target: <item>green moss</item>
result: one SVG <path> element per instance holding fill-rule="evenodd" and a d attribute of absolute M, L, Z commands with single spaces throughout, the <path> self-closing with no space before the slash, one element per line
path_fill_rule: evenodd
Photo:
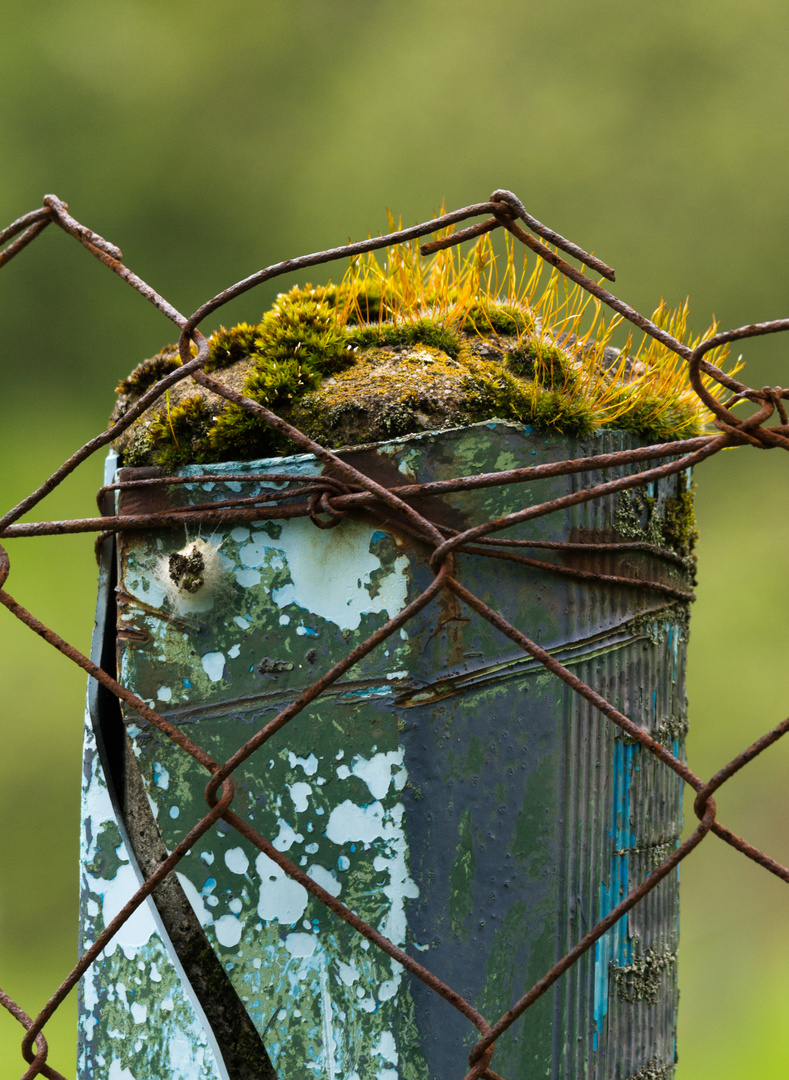
<path fill-rule="evenodd" d="M 399 323 L 384 323 L 377 325 L 360 326 L 357 330 L 351 331 L 348 341 L 353 347 L 411 347 L 423 344 L 439 349 L 454 359 L 459 355 L 462 345 L 461 336 L 452 329 L 441 324 L 437 319 L 426 317 L 411 322 Z"/>
<path fill-rule="evenodd" d="M 605 426 L 636 432 L 645 439 L 672 439 L 694 435 L 702 428 L 699 401 L 681 385 L 678 370 L 652 347 L 642 363 L 637 353 L 612 368 L 598 342 L 576 336 L 580 308 L 572 294 L 561 296 L 552 277 L 542 296 L 536 296 L 535 274 L 519 286 L 509 256 L 504 297 L 495 281 L 492 252 L 482 239 L 466 262 L 453 263 L 445 251 L 426 264 L 408 249 L 389 249 L 385 265 L 357 259 L 341 284 L 296 287 L 280 295 L 259 323 L 220 328 L 210 336 L 206 370 L 217 380 L 281 415 L 309 435 L 333 448 L 498 418 L 514 420 L 545 430 L 585 436 Z M 189 461 L 200 463 L 292 453 L 293 445 L 239 407 L 188 379 L 172 387 L 168 398 L 137 419 L 115 444 L 129 465 L 155 464 L 170 469 Z M 113 420 L 120 418 L 149 387 L 181 364 L 176 348 L 170 345 L 122 380 Z M 678 504 L 668 516 L 664 532 L 673 546 L 684 553 L 692 546 L 687 504 Z"/>
<path fill-rule="evenodd" d="M 169 471 L 198 458 L 202 455 L 213 419 L 205 399 L 200 394 L 194 394 L 171 407 L 168 394 L 165 401 L 165 407 L 156 414 L 148 425 L 149 444 L 148 451 L 154 455 L 158 464 Z"/>
<path fill-rule="evenodd" d="M 133 395 L 139 397 L 143 394 L 168 373 L 181 365 L 177 345 L 167 345 L 156 355 L 143 361 L 124 379 L 116 386 L 116 393 L 127 396 Z"/>
<path fill-rule="evenodd" d="M 210 337 L 209 342 L 210 353 L 204 368 L 208 373 L 227 367 L 239 360 L 252 354 L 255 348 L 255 342 L 259 331 L 258 327 L 244 322 L 228 330 L 223 326 Z"/>
<path fill-rule="evenodd" d="M 660 441 L 695 437 L 701 432 L 701 425 L 697 407 L 694 402 L 678 400 L 674 402 L 666 401 L 658 395 L 634 396 L 632 402 L 626 403 L 621 413 L 617 416 L 616 427 L 621 430 L 630 431 Z"/>
<path fill-rule="evenodd" d="M 551 389 L 574 390 L 578 389 L 580 376 L 579 366 L 570 354 L 555 343 L 538 338 L 521 344 L 507 356 L 507 366 L 513 373 L 523 378 L 532 379 Z"/>
<path fill-rule="evenodd" d="M 491 334 L 510 336 L 519 336 L 525 334 L 534 334 L 536 330 L 536 321 L 530 313 L 519 305 L 512 303 L 502 303 L 483 298 L 475 302 L 469 309 L 464 326 L 467 332 L 474 331 L 484 336 Z"/>

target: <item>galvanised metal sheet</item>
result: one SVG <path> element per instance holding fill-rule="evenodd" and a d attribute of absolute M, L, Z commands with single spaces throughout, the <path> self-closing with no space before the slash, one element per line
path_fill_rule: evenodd
<path fill-rule="evenodd" d="M 534 661 L 449 594 L 443 595 L 288 724 L 236 772 L 236 811 L 328 890 L 466 997 L 493 1022 L 678 843 L 681 782 Z M 306 518 L 235 525 L 197 537 L 173 530 L 126 533 L 119 546 L 118 677 L 218 760 L 224 760 L 303 689 L 432 581 L 426 548 L 362 513 L 324 532 Z M 476 1033 L 462 1016 L 342 922 L 222 822 L 181 861 L 178 878 L 283 1080 L 312 1076 L 351 1080 L 461 1077 Z M 647 1067 L 672 1072 L 676 1005 L 677 876 L 670 876 L 498 1041 L 493 1067 L 506 1077 L 628 1077 Z M 464 555 L 458 559 L 463 583 L 646 728 L 682 751 L 686 610 L 653 591 L 584 582 L 500 560 Z M 343 453 L 355 465 L 384 483 L 440 479 L 628 448 L 635 439 L 612 431 L 580 442 L 499 421 L 413 437 Z M 157 1043 L 178 1038 L 162 1023 L 171 992 L 138 957 L 116 952 L 120 966 L 91 976 L 93 1010 L 84 1005 L 83 1071 L 90 1077 L 100 1054 L 137 1080 L 159 1076 Z M 169 850 L 204 813 L 206 773 L 156 730 L 130 712 L 123 714 L 159 831 Z M 639 504 L 617 496 L 521 525 L 505 535 L 542 540 L 608 540 L 657 536 L 669 505 L 690 483 L 685 473 L 653 485 Z M 443 524 L 462 528 L 621 474 L 610 469 L 605 476 L 591 474 L 421 499 L 418 508 Z M 182 475 L 235 475 L 233 484 L 202 482 L 159 490 L 157 506 L 222 500 L 231 490 L 259 494 L 267 482 L 243 483 L 247 473 L 321 474 L 323 466 L 309 455 L 185 469 Z M 643 553 L 596 555 L 595 568 L 684 585 L 678 566 Z M 173 554 L 189 559 L 196 539 L 210 570 L 194 593 L 172 581 Z M 136 998 L 147 1010 L 118 1010 L 118 983 L 139 976 Z M 555 558 L 589 568 L 588 555 Z M 100 903 L 88 880 L 85 903 Z M 112 1027 L 103 1021 L 107 1002 L 112 1002 Z"/>

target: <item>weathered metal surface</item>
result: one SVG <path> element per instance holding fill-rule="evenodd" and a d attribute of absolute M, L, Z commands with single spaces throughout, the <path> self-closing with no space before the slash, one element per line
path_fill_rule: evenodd
<path fill-rule="evenodd" d="M 677 845 L 680 781 L 637 745 L 616 736 L 605 719 L 458 601 L 446 595 L 401 630 L 396 642 L 372 653 L 233 774 L 244 817 L 329 891 L 462 993 L 485 1015 L 498 1016 Z M 127 533 L 119 545 L 119 678 L 222 761 L 299 692 L 432 580 L 425 548 L 392 528 L 355 514 L 327 533 L 305 518 L 229 526 L 198 538 L 171 530 Z M 271 861 L 220 822 L 182 860 L 177 874 L 283 1080 L 302 1076 L 408 1078 L 459 1075 L 475 1037 L 465 1018 L 336 918 Z M 560 1077 L 630 1075 L 652 1058 L 673 1064 L 676 990 L 677 881 L 673 874 L 496 1043 L 496 1069 L 514 1076 L 535 1072 Z M 677 753 L 684 728 L 684 608 L 649 590 L 574 580 L 517 564 L 461 555 L 464 577 L 481 597 L 659 738 L 669 730 Z M 612 432 L 579 445 L 495 423 L 347 452 L 346 458 L 383 483 L 440 480 L 628 447 L 632 440 Z M 150 726 L 131 713 L 126 722 L 161 835 L 170 851 L 204 810 L 205 774 Z M 614 496 L 519 526 L 507 536 L 538 541 L 621 541 L 622 497 Z M 452 492 L 425 499 L 432 520 L 457 529 L 515 511 L 539 493 L 504 487 Z M 193 475 L 235 475 L 237 480 L 156 489 L 172 505 L 223 499 L 242 490 L 245 473 L 321 474 L 323 466 L 303 455 L 285 460 L 192 468 Z M 83 1042 L 84 1078 L 102 1053 L 140 1080 L 157 1073 L 132 1008 Z M 639 550 L 594 556 L 595 567 L 687 587 L 681 567 Z M 626 539 L 650 539 L 683 474 L 657 484 Z M 96 968 L 92 993 L 117 1005 L 118 972 Z M 198 550 L 206 567 L 203 584 L 190 593 L 182 571 Z M 540 500 L 575 491 L 573 476 L 543 479 Z M 143 995 L 151 1014 L 161 1008 L 162 986 L 149 978 Z M 572 551 L 559 561 L 588 566 L 590 556 Z M 267 483 L 257 478 L 242 493 L 259 493 Z"/>
<path fill-rule="evenodd" d="M 218 1046 L 150 897 L 125 924 L 79 983 L 79 1037 L 78 1068 L 80 1078 L 105 1076 L 110 1080 L 139 1080 L 149 1077 L 177 1076 L 197 1080 L 229 1080 Z M 112 762 L 114 750 L 101 714 L 109 707 L 102 687 L 92 679 L 89 684 L 84 746 L 81 817 L 80 904 L 80 952 L 87 950 L 145 880 L 132 854 Z M 102 562 L 92 654 L 95 664 L 104 660 L 115 635 L 105 620 L 113 605 L 110 591 L 113 580 L 110 545 Z M 111 454 L 105 470 L 109 481 L 115 470 L 116 456 Z M 128 1070 L 128 1061 L 144 1062 L 145 1072 Z"/>

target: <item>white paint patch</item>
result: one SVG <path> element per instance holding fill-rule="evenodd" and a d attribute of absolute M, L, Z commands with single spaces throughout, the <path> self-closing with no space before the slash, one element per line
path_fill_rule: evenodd
<path fill-rule="evenodd" d="M 223 653 L 219 652 L 209 652 L 202 657 L 202 666 L 211 681 L 215 682 L 222 680 L 225 664 L 225 658 Z"/>
<path fill-rule="evenodd" d="M 370 844 L 379 839 L 384 841 L 383 850 L 376 854 L 373 863 L 374 870 L 388 872 L 390 882 L 381 889 L 389 900 L 389 908 L 378 929 L 397 945 L 405 941 L 406 924 L 405 900 L 419 896 L 418 887 L 408 873 L 406 862 L 408 847 L 403 826 L 404 807 L 398 803 L 387 813 L 379 800 L 361 808 L 347 799 L 332 810 L 327 824 L 326 837 L 339 845 L 355 842 Z"/>
<path fill-rule="evenodd" d="M 251 624 L 247 619 L 241 616 L 237 615 L 232 619 L 238 627 L 243 630 L 246 630 L 250 628 Z"/>
<path fill-rule="evenodd" d="M 173 695 L 171 687 L 165 686 L 160 686 L 157 691 L 157 699 L 166 702 L 171 700 Z"/>
<path fill-rule="evenodd" d="M 314 935 L 309 933 L 294 932 L 287 935 L 285 939 L 285 946 L 290 954 L 294 957 L 308 957 L 313 955 L 316 945 L 316 939 Z"/>
<path fill-rule="evenodd" d="M 213 923 L 213 917 L 204 903 L 204 899 L 191 881 L 187 877 L 176 870 L 176 876 L 184 890 L 185 894 L 199 921 L 201 926 L 205 927 Z"/>
<path fill-rule="evenodd" d="M 289 751 L 288 758 L 291 768 L 295 768 L 297 765 L 303 768 L 305 775 L 310 776 L 314 775 L 317 771 L 318 767 L 318 760 L 313 752 L 306 758 L 297 757 L 292 751 Z"/>
<path fill-rule="evenodd" d="M 275 570 L 283 567 L 282 555 L 278 544 L 273 543 L 266 534 L 257 536 L 238 549 L 238 556 L 241 563 L 246 567 L 256 569 L 262 566 L 266 565 Z"/>
<path fill-rule="evenodd" d="M 394 562 L 391 572 L 378 582 L 378 594 L 373 598 L 365 586 L 371 584 L 371 573 L 382 568 L 380 560 L 370 549 L 373 530 L 367 523 L 346 519 L 333 532 L 333 542 L 329 545 L 308 519 L 289 521 L 275 543 L 283 554 L 290 573 L 291 582 L 272 592 L 272 599 L 281 608 L 294 604 L 346 630 L 357 630 L 364 614 L 383 612 L 390 616 L 399 611 L 406 603 L 408 582 L 405 572 L 408 566 L 407 556 L 399 556 Z"/>
<path fill-rule="evenodd" d="M 282 818 L 278 818 L 279 832 L 273 842 L 278 851 L 284 852 L 289 850 L 294 843 L 302 843 L 304 838 L 301 833 L 296 833 L 292 827 Z"/>
<path fill-rule="evenodd" d="M 298 782 L 287 786 L 292 798 L 296 812 L 303 812 L 307 810 L 309 805 L 309 797 L 312 793 L 312 789 L 311 785 L 304 782 Z"/>
<path fill-rule="evenodd" d="M 244 923 L 232 914 L 228 914 L 219 918 L 215 923 L 214 930 L 218 941 L 224 948 L 232 948 L 239 944 L 243 930 Z"/>
<path fill-rule="evenodd" d="M 244 570 L 238 569 L 235 572 L 235 577 L 238 584 L 245 588 L 252 588 L 258 585 L 262 579 L 262 575 L 258 571 L 251 569 Z"/>
<path fill-rule="evenodd" d="M 326 974 L 325 959 L 321 955 L 320 982 L 321 1014 L 321 1024 L 322 1028 L 324 1057 L 328 1080 L 335 1080 L 336 1075 L 335 1062 L 336 1045 L 333 1032 L 332 1002 L 328 987 L 328 982 Z"/>
<path fill-rule="evenodd" d="M 338 970 L 340 978 L 345 986 L 351 987 L 355 981 L 361 977 L 357 968 L 340 960 L 337 960 Z"/>
<path fill-rule="evenodd" d="M 341 892 L 342 886 L 332 872 L 317 864 L 312 864 L 307 871 L 308 875 L 314 879 L 316 883 L 333 896 L 337 896 Z"/>
<path fill-rule="evenodd" d="M 405 940 L 406 928 L 405 899 L 419 897 L 419 888 L 408 873 L 406 862 L 408 847 L 402 823 L 404 808 L 402 804 L 397 804 L 391 811 L 391 831 L 387 830 L 388 852 L 387 856 L 376 856 L 373 862 L 374 869 L 378 871 L 389 871 L 389 884 L 383 887 L 382 891 L 390 899 L 390 909 L 379 928 L 381 932 L 396 944 L 402 944 Z"/>
<path fill-rule="evenodd" d="M 137 1080 L 129 1068 L 122 1068 L 119 1058 L 113 1057 L 108 1074 L 108 1080 Z"/>
<path fill-rule="evenodd" d="M 226 851 L 224 857 L 225 864 L 232 873 L 241 875 L 246 874 L 249 866 L 249 860 L 244 850 L 240 847 L 235 847 Z"/>
<path fill-rule="evenodd" d="M 276 920 L 289 925 L 296 923 L 303 915 L 307 907 L 309 895 L 302 885 L 288 877 L 282 869 L 262 852 L 257 858 L 255 864 L 261 883 L 257 912 L 260 918 L 265 921 Z"/>
<path fill-rule="evenodd" d="M 232 658 L 237 658 L 240 653 L 240 644 L 236 643 L 228 649 L 228 656 Z"/>
<path fill-rule="evenodd" d="M 402 767 L 404 759 L 404 748 L 398 750 L 375 754 L 371 759 L 367 760 L 357 755 L 353 760 L 350 771 L 355 776 L 363 780 L 368 787 L 373 798 L 378 800 L 383 799 L 387 792 L 391 781 L 392 766 Z"/>
<path fill-rule="evenodd" d="M 126 589 L 131 595 L 154 608 L 161 608 L 167 594 L 166 586 L 159 578 L 156 568 L 142 567 L 137 563 L 127 568 L 127 572 L 124 584 Z"/>
<path fill-rule="evenodd" d="M 387 1061 L 394 1065 L 398 1065 L 399 1056 L 397 1051 L 394 1037 L 391 1031 L 382 1032 L 377 1046 L 374 1048 L 373 1053 L 384 1058 Z"/>
<path fill-rule="evenodd" d="M 345 800 L 331 811 L 326 829 L 326 837 L 333 842 L 341 845 L 352 842 L 370 843 L 384 834 L 384 809 L 379 801 L 361 808 L 349 800 Z"/>
<path fill-rule="evenodd" d="M 173 1077 L 190 1078 L 201 1076 L 206 1056 L 204 1046 L 204 1036 L 194 1030 L 175 1032 L 168 1041 L 169 1061 L 169 1076 Z M 209 1075 L 219 1076 L 218 1070 L 209 1066 Z"/>
<path fill-rule="evenodd" d="M 131 1003 L 130 1010 L 133 1018 L 136 1024 L 141 1024 L 145 1022 L 147 1018 L 147 1006 L 135 1001 Z"/>
<path fill-rule="evenodd" d="M 167 769 L 157 761 L 153 763 L 153 776 L 154 784 L 163 790 L 168 790 L 170 777 Z"/>
<path fill-rule="evenodd" d="M 114 878 L 110 880 L 95 878 L 87 874 L 87 883 L 90 891 L 102 897 L 102 918 L 105 928 L 113 920 L 138 889 L 138 879 L 132 867 L 127 864 L 119 867 Z M 104 955 L 111 956 L 119 946 L 128 959 L 134 959 L 139 952 L 157 932 L 156 927 L 148 901 L 144 901 L 123 925 L 104 950 Z"/>
<path fill-rule="evenodd" d="M 383 1002 L 392 998 L 397 994 L 402 977 L 401 973 L 391 979 L 383 982 L 379 986 L 377 994 L 379 1001 Z"/>

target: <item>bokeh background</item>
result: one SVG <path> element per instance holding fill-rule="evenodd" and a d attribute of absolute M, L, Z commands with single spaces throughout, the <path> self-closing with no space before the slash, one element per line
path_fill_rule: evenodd
<path fill-rule="evenodd" d="M 616 266 L 618 294 L 650 313 L 662 296 L 674 304 L 690 295 L 693 324 L 703 330 L 715 314 L 724 327 L 788 315 L 789 10 L 783 0 L 594 0 L 498 0 L 223 0 L 5 0 L 0 13 L 0 226 L 38 205 L 49 190 L 68 201 L 76 216 L 122 247 L 127 262 L 185 313 L 231 282 L 270 262 L 385 230 L 387 206 L 408 225 L 439 209 L 481 200 L 499 185 L 514 189 L 537 217 Z M 117 380 L 173 336 L 167 321 L 54 226 L 0 275 L 0 504 L 10 507 L 107 421 Z M 78 802 L 84 678 L 9 615 L 0 619 L 0 845 L 0 984 L 35 1015 L 76 959 Z M 787 714 L 788 529 L 786 457 L 747 448 L 725 452 L 698 469 L 699 585 L 691 632 L 689 761 L 706 776 Z M 711 837 L 683 866 L 678 1080 L 784 1077 L 789 1059 L 789 894 L 779 881 Z M 92 627 L 96 572 L 89 537 L 10 541 L 12 595 L 85 651 Z M 789 863 L 787 751 L 781 744 L 728 785 L 718 800 L 722 821 Z M 36 518 L 91 514 L 102 463 L 95 459 L 35 512 Z M 786 337 L 744 344 L 750 385 L 789 383 Z M 53 1065 L 73 1076 L 76 1005 L 73 996 L 47 1028 Z M 20 1076 L 18 1025 L 0 1016 L 0 1072 Z M 238 300 L 221 320 L 257 319 L 277 287 Z"/>

